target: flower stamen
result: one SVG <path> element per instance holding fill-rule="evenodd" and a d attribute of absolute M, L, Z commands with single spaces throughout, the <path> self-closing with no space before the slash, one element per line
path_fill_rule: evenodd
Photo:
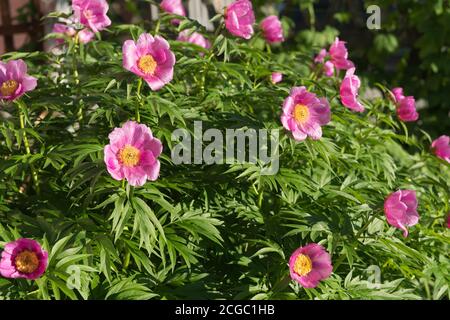
<path fill-rule="evenodd" d="M 297 123 L 302 124 L 306 122 L 309 119 L 310 115 L 309 108 L 306 106 L 302 104 L 297 104 L 296 106 L 295 104 L 293 115 L 294 119 Z"/>
<path fill-rule="evenodd" d="M 143 73 L 153 75 L 156 69 L 157 65 L 157 64 L 153 56 L 148 54 L 141 57 L 138 62 L 138 67 Z"/>
<path fill-rule="evenodd" d="M 28 274 L 32 273 L 38 268 L 39 264 L 39 259 L 36 253 L 32 251 L 28 250 L 25 250 L 16 255 L 15 264 L 16 268 L 19 272 Z"/>
<path fill-rule="evenodd" d="M 129 167 L 133 167 L 137 165 L 139 163 L 140 159 L 140 150 L 130 145 L 127 145 L 119 151 L 119 155 L 118 156 L 119 160 L 124 166 Z"/>
<path fill-rule="evenodd" d="M 296 273 L 301 276 L 305 276 L 311 272 L 312 268 L 312 261 L 307 255 L 301 254 L 299 255 L 298 255 L 295 261 L 293 269 L 294 269 L 295 273 Z"/>
<path fill-rule="evenodd" d="M 3 82 L 0 88 L 0 92 L 2 96 L 11 96 L 17 89 L 19 85 L 17 81 L 13 80 L 8 80 L 4 82 Z"/>

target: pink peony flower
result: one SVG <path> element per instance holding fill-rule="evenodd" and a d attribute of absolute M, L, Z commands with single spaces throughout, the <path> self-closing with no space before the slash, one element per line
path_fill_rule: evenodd
<path fill-rule="evenodd" d="M 95 34 L 91 31 L 88 29 L 86 28 L 78 32 L 78 36 L 79 42 L 85 44 L 89 42 L 94 38 Z"/>
<path fill-rule="evenodd" d="M 114 179 L 119 180 L 126 179 L 131 186 L 143 186 L 147 180 L 155 181 L 158 177 L 160 169 L 160 162 L 156 159 L 161 153 L 163 148 L 159 139 L 153 137 L 151 130 L 146 125 L 137 123 L 132 121 L 128 121 L 120 128 L 116 128 L 109 134 L 110 144 L 106 145 L 104 149 L 104 160 L 108 171 Z"/>
<path fill-rule="evenodd" d="M 283 75 L 282 73 L 278 72 L 273 72 L 271 76 L 271 82 L 274 84 L 276 84 L 282 81 Z"/>
<path fill-rule="evenodd" d="M 160 5 L 163 10 L 168 13 L 175 14 L 181 16 L 186 16 L 185 8 L 184 7 L 181 0 L 163 0 Z M 170 22 L 176 25 L 180 23 L 180 19 L 174 19 Z"/>
<path fill-rule="evenodd" d="M 364 112 L 364 106 L 357 100 L 358 92 L 360 85 L 360 81 L 358 77 L 354 74 L 355 68 L 348 69 L 340 87 L 340 95 L 343 105 L 354 111 L 359 112 Z"/>
<path fill-rule="evenodd" d="M 324 74 L 329 77 L 332 77 L 334 73 L 334 66 L 332 62 L 331 61 L 327 61 L 326 63 L 325 61 L 324 68 Z"/>
<path fill-rule="evenodd" d="M 311 243 L 294 251 L 289 260 L 290 275 L 292 279 L 296 281 L 306 288 L 313 288 L 317 286 L 320 281 L 329 277 L 332 272 L 333 266 L 332 268 L 331 259 L 329 254 L 320 244 Z"/>
<path fill-rule="evenodd" d="M 160 5 L 162 9 L 168 13 L 176 14 L 177 15 L 182 16 L 186 16 L 185 8 L 184 7 L 181 0 L 163 0 Z"/>
<path fill-rule="evenodd" d="M 408 231 L 406 227 L 413 226 L 418 223 L 419 219 L 419 215 L 417 211 L 418 201 L 417 202 L 416 192 L 412 190 L 400 190 L 390 194 L 386 199 L 384 203 L 384 210 L 388 223 L 393 226 L 399 229 L 403 230 L 403 236 L 406 237 L 408 236 Z"/>
<path fill-rule="evenodd" d="M 111 23 L 111 21 L 107 15 L 108 9 L 109 11 L 109 6 L 106 0 L 72 0 L 72 8 L 74 12 L 74 16 L 76 21 L 89 28 L 94 32 L 98 32 L 109 26 Z"/>
<path fill-rule="evenodd" d="M 414 97 L 410 96 L 404 97 L 402 88 L 393 88 L 392 91 L 397 108 L 397 114 L 400 120 L 405 122 L 409 122 L 418 121 L 419 115 L 416 110 L 415 101 Z"/>
<path fill-rule="evenodd" d="M 327 50 L 325 49 L 321 49 L 321 50 L 318 55 L 314 58 L 314 62 L 317 63 L 323 63 L 325 58 L 328 54 Z"/>
<path fill-rule="evenodd" d="M 247 39 L 250 39 L 254 32 L 253 27 L 255 20 L 254 14 L 251 1 L 247 0 L 236 0 L 227 7 L 226 7 L 224 15 L 225 19 L 225 25 L 228 31 L 235 36 Z"/>
<path fill-rule="evenodd" d="M 307 91 L 305 87 L 295 87 L 291 89 L 290 94 L 284 101 L 283 106 L 283 112 L 281 118 L 281 122 L 286 129 L 292 132 L 294 139 L 300 141 L 305 140 L 309 136 L 315 140 L 320 139 L 322 135 L 322 131 L 321 126 L 327 124 L 331 118 L 331 113 L 328 101 L 324 98 L 318 99 L 315 94 Z"/>
<path fill-rule="evenodd" d="M 433 141 L 432 144 L 432 149 L 435 155 L 440 158 L 450 163 L 450 137 L 445 135 L 443 135 Z"/>
<path fill-rule="evenodd" d="M 405 98 L 404 94 L 403 93 L 403 88 L 397 87 L 395 88 L 394 88 L 390 91 L 393 93 L 395 100 L 394 98 L 394 102 L 398 102 L 404 98 Z"/>
<path fill-rule="evenodd" d="M 262 20 L 261 24 L 261 28 L 263 32 L 264 36 L 268 43 L 279 43 L 284 41 L 283 32 L 282 26 L 280 21 L 277 16 L 273 15 L 271 15 Z"/>
<path fill-rule="evenodd" d="M 354 65 L 352 61 L 348 60 L 348 52 L 344 41 L 340 41 L 339 38 L 336 37 L 335 41 L 331 46 L 329 50 L 330 58 L 331 56 L 331 61 L 335 67 L 335 68 L 339 70 L 340 69 L 346 70 L 354 67 Z"/>
<path fill-rule="evenodd" d="M 47 268 L 48 258 L 48 253 L 44 251 L 37 241 L 30 239 L 22 238 L 6 244 L 4 250 L 1 255 L 0 268 L 0 275 L 6 278 L 23 278 L 33 280 L 41 277 Z"/>
<path fill-rule="evenodd" d="M 192 43 L 197 45 L 206 49 L 208 49 L 212 46 L 209 40 L 205 38 L 202 34 L 196 32 L 192 32 L 188 30 L 183 30 L 185 31 L 180 32 L 177 38 L 178 41 Z"/>
<path fill-rule="evenodd" d="M 55 38 L 55 41 L 57 45 L 60 45 L 64 43 L 65 42 L 64 37 L 65 36 L 70 37 L 74 37 L 76 33 L 75 29 L 72 27 L 68 26 L 64 24 L 59 23 L 55 23 L 53 26 L 52 31 L 53 33 L 57 33 L 62 35 L 62 37 L 60 38 Z"/>
<path fill-rule="evenodd" d="M 85 44 L 91 41 L 95 35 L 94 33 L 87 28 L 86 28 L 82 30 L 77 33 L 75 29 L 72 27 L 62 24 L 58 23 L 54 24 L 52 32 L 61 34 L 71 38 L 76 37 L 74 36 L 78 35 L 79 42 Z M 62 38 L 56 38 L 55 40 L 57 45 L 62 45 L 65 41 L 64 37 L 60 37 Z"/>
<path fill-rule="evenodd" d="M 9 100 L 13 100 L 18 98 L 28 91 L 34 90 L 37 85 L 37 79 L 27 74 L 27 66 L 23 60 L 19 59 L 20 60 L 12 60 L 6 63 L 0 61 L 0 99 Z"/>
<path fill-rule="evenodd" d="M 419 116 L 418 112 L 416 110 L 415 101 L 414 97 L 410 96 L 403 98 L 397 105 L 397 114 L 400 120 L 404 122 L 413 122 L 418 120 Z"/>
<path fill-rule="evenodd" d="M 123 45 L 123 67 L 128 70 L 143 78 L 154 91 L 161 89 L 166 84 L 172 80 L 175 61 L 175 55 L 170 49 L 170 45 L 165 39 L 160 36 L 153 36 L 147 33 L 145 33 L 140 35 L 140 36 L 136 44 L 133 40 L 126 40 Z"/>

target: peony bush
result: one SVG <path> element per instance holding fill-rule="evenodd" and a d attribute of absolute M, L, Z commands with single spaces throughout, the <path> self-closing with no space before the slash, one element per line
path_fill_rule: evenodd
<path fill-rule="evenodd" d="M 443 131 L 441 137 L 432 137 L 420 129 L 410 134 L 419 116 L 413 95 L 404 97 L 402 88 L 389 89 L 390 83 L 367 83 L 359 73 L 345 42 L 337 37 L 329 48 L 311 48 L 307 51 L 287 51 L 282 44 L 290 36 L 280 17 L 256 15 L 251 1 L 237 0 L 212 19 L 216 29 L 209 33 L 201 24 L 186 17 L 182 1 L 162 1 L 160 18 L 155 25 L 117 25 L 108 18 L 109 5 L 105 0 L 72 0 L 73 14 L 52 13 L 48 19 L 60 18 L 48 38 L 55 39 L 55 47 L 49 52 L 9 52 L 0 57 L 0 249 L 0 299 L 449 299 L 449 289 L 450 138 Z M 201 122 L 203 130 L 214 129 L 224 134 L 228 129 L 276 131 L 279 166 L 272 175 L 265 172 L 266 164 L 260 161 L 199 163 L 190 152 L 188 162 L 178 163 L 173 157 L 179 141 L 172 136 L 177 129 L 195 132 L 194 123 Z M 194 152 L 207 148 L 212 141 L 204 138 L 187 144 Z M 384 96 L 368 99 L 364 91 L 376 86 Z M 249 142 L 240 146 L 249 150 Z"/>

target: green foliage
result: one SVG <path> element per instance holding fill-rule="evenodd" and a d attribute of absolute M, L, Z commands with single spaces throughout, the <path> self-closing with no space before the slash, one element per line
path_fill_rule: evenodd
<path fill-rule="evenodd" d="M 409 135 L 411 129 L 397 120 L 392 103 L 385 97 L 363 102 L 368 112 L 356 115 L 341 105 L 338 94 L 339 79 L 317 78 L 310 70 L 313 51 L 287 51 L 277 46 L 268 51 L 257 38 L 247 41 L 231 38 L 224 34 L 209 35 L 213 48 L 209 50 L 171 40 L 170 45 L 176 56 L 174 80 L 159 91 L 153 92 L 144 83 L 140 99 L 136 94 L 138 78 L 122 68 L 121 46 L 124 39 L 135 38 L 145 29 L 141 26 L 113 25 L 105 40 L 96 40 L 84 46 L 71 43 L 62 55 L 41 52 L 5 54 L 1 60 L 21 58 L 26 60 L 31 74 L 38 77 L 38 87 L 22 100 L 26 129 L 20 128 L 18 104 L 3 104 L 1 110 L 11 115 L 0 120 L 0 238 L 4 243 L 23 236 L 39 240 L 49 253 L 49 267 L 44 276 L 36 281 L 0 279 L 0 299 L 172 299 L 193 298 L 264 299 L 446 299 L 450 298 L 448 246 L 450 241 L 444 222 L 449 211 L 450 165 L 430 154 L 430 138 L 425 132 Z M 262 175 L 260 165 L 173 165 L 170 155 L 175 143 L 170 136 L 175 128 L 191 128 L 195 119 L 224 132 L 226 128 L 280 128 L 280 171 L 272 176 Z M 108 142 L 108 134 L 126 120 L 135 119 L 138 106 L 142 123 L 149 126 L 164 145 L 159 180 L 134 188 L 110 177 L 103 162 L 103 148 Z M 302 85 L 330 101 L 333 121 L 325 126 L 322 140 L 297 143 L 282 128 L 280 121 L 281 105 L 292 87 Z M 288 258 L 295 249 L 310 242 L 321 243 L 330 252 L 334 267 L 332 276 L 314 289 L 305 289 L 289 280 Z M 383 202 L 386 196 L 399 188 L 410 188 L 418 191 L 420 224 L 412 227 L 408 238 L 403 238 L 400 231 L 388 226 L 383 213 Z M 177 29 L 169 23 L 171 17 L 164 16 L 158 31 L 167 39 L 174 39 Z M 381 287 L 370 287 L 370 266 L 377 266 L 381 273 Z M 285 80 L 277 85 L 270 84 L 271 71 L 282 71 Z M 24 133 L 28 136 L 31 152 L 26 153 L 23 142 Z M 197 24 L 185 19 L 178 28 Z M 381 38 L 381 43 L 393 41 Z"/>

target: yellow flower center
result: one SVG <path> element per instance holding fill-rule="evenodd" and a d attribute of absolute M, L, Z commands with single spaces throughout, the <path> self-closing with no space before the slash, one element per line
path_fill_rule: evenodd
<path fill-rule="evenodd" d="M 0 88 L 0 92 L 2 96 L 11 96 L 17 89 L 19 85 L 17 81 L 13 80 L 8 80 L 4 82 L 3 82 Z"/>
<path fill-rule="evenodd" d="M 138 67 L 143 73 L 148 74 L 152 74 L 154 73 L 157 66 L 157 64 L 152 55 L 145 55 L 141 57 L 138 62 Z"/>
<path fill-rule="evenodd" d="M 306 122 L 309 118 L 310 114 L 309 109 L 307 106 L 301 104 L 297 104 L 296 106 L 295 104 L 293 115 L 296 122 L 301 124 Z"/>
<path fill-rule="evenodd" d="M 294 272 L 301 276 L 305 276 L 311 272 L 312 268 L 312 262 L 310 258 L 306 255 L 301 254 L 297 256 L 297 257 L 294 264 Z"/>
<path fill-rule="evenodd" d="M 127 145 L 119 151 L 119 159 L 122 164 L 127 167 L 133 167 L 137 165 L 139 163 L 140 159 L 140 151 L 136 148 L 130 145 Z"/>
<path fill-rule="evenodd" d="M 17 255 L 15 259 L 15 264 L 16 268 L 19 272 L 28 274 L 32 273 L 38 268 L 39 264 L 39 260 L 37 255 L 35 252 L 28 250 L 24 250 Z"/>

